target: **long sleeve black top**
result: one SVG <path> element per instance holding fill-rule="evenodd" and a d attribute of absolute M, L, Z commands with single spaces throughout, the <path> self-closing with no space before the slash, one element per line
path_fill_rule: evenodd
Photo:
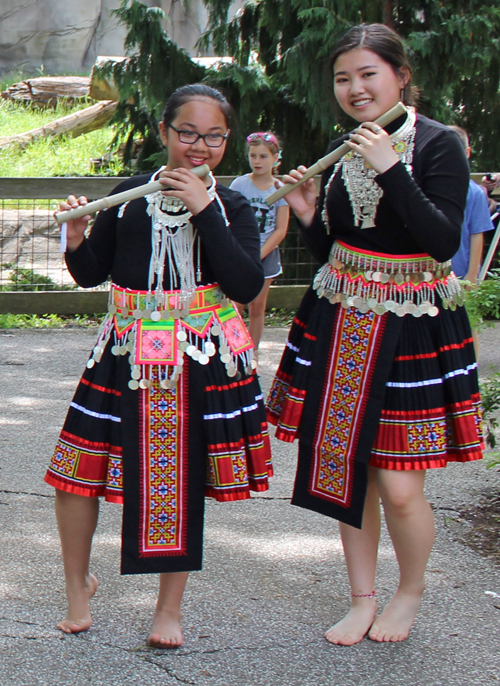
<path fill-rule="evenodd" d="M 441 263 L 449 259 L 457 252 L 460 244 L 461 230 L 468 188 L 469 168 L 463 147 L 456 133 L 439 123 L 418 114 L 417 118 L 413 162 L 413 177 L 400 161 L 384 173 L 376 176 L 375 180 L 384 192 L 377 209 L 374 228 L 362 229 L 356 226 L 348 194 L 339 170 L 330 186 L 326 203 L 331 233 L 329 234 L 321 217 L 324 200 L 325 187 L 333 171 L 333 166 L 323 172 L 317 210 L 311 226 L 301 228 L 305 244 L 316 259 L 322 264 L 327 260 L 333 241 L 338 239 L 356 248 L 397 255 L 426 253 Z M 385 129 L 390 133 L 400 127 L 405 120 L 402 116 Z M 329 151 L 341 145 L 347 137 L 333 141 Z"/>
<path fill-rule="evenodd" d="M 197 229 L 201 244 L 200 257 L 202 277 L 200 286 L 217 282 L 229 298 L 242 303 L 250 302 L 259 294 L 265 280 L 260 257 L 260 237 L 253 210 L 242 195 L 223 186 L 217 186 L 217 192 L 226 210 L 229 226 L 226 225 L 219 206 L 215 200 L 199 213 L 191 218 L 192 225 Z M 152 244 L 151 218 L 146 213 L 147 203 L 143 197 L 129 203 L 122 217 L 118 217 L 118 206 L 99 212 L 90 234 L 75 251 L 66 253 L 66 263 L 75 281 L 82 287 L 92 287 L 104 282 L 109 277 L 119 286 L 136 290 L 147 290 Z M 151 177 L 144 175 L 128 179 L 119 184 L 111 193 L 117 193 L 147 183 Z M 169 281 L 169 269 L 166 267 L 163 286 L 166 291 L 173 288 Z"/>

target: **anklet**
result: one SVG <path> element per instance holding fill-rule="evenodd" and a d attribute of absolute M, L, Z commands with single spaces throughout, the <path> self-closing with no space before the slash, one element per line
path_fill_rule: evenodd
<path fill-rule="evenodd" d="M 351 597 L 364 598 L 372 598 L 372 599 L 376 597 L 376 592 L 374 589 L 371 593 L 367 594 L 359 594 L 351 593 Z"/>

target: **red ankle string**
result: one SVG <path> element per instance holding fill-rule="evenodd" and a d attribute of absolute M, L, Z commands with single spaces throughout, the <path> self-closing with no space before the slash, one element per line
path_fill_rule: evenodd
<path fill-rule="evenodd" d="M 375 598 L 376 596 L 376 592 L 374 589 L 371 593 L 367 594 L 361 594 L 351 593 L 351 597 L 364 598 Z"/>

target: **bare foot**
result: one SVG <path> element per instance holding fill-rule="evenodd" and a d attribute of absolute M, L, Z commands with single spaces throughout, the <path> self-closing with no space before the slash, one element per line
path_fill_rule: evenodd
<path fill-rule="evenodd" d="M 166 610 L 162 610 L 156 609 L 153 622 L 151 633 L 148 640 L 148 646 L 156 648 L 175 648 L 180 647 L 183 643 L 183 635 L 180 623 L 181 615 L 178 613 Z"/>
<path fill-rule="evenodd" d="M 397 642 L 405 640 L 408 636 L 421 603 L 422 593 L 408 593 L 398 590 L 380 615 L 374 622 L 369 632 L 369 639 L 381 642 Z"/>
<path fill-rule="evenodd" d="M 92 624 L 92 620 L 90 612 L 89 601 L 96 592 L 98 585 L 98 579 L 92 574 L 88 574 L 87 581 L 84 588 L 70 589 L 67 584 L 66 589 L 68 604 L 68 609 L 66 617 L 56 626 L 62 631 L 69 634 L 82 632 L 88 630 Z"/>
<path fill-rule="evenodd" d="M 365 636 L 373 622 L 376 612 L 376 602 L 375 598 L 353 598 L 351 608 L 344 618 L 328 630 L 325 635 L 326 640 L 333 644 L 350 646 L 360 642 Z"/>

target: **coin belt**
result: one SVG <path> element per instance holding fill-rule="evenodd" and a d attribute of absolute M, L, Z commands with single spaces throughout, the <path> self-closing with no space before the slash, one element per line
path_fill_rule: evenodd
<path fill-rule="evenodd" d="M 455 310 L 457 306 L 464 305 L 464 296 L 461 284 L 451 269 L 451 262 L 440 263 L 427 255 L 418 255 L 396 256 L 362 251 L 336 240 L 332 247 L 328 261 L 316 274 L 313 284 L 318 296 L 328 299 L 332 304 L 340 303 L 343 308 L 353 307 L 364 313 L 371 311 L 380 316 L 390 311 L 401 317 L 409 314 L 415 317 L 426 315 L 434 317 L 440 312 L 436 304 L 436 292 L 439 296 L 443 307 Z"/>
<path fill-rule="evenodd" d="M 212 357 L 218 353 L 229 377 L 240 378 L 241 374 L 238 370 L 238 358 L 242 361 L 246 374 L 252 374 L 256 368 L 251 340 L 236 310 L 217 285 L 197 287 L 190 307 L 186 308 L 181 291 L 162 291 L 161 295 L 147 291 L 135 291 L 112 284 L 109 296 L 108 312 L 99 329 L 98 338 L 86 367 L 91 368 L 100 361 L 105 348 L 112 336 L 114 341 L 110 352 L 116 356 L 128 356 L 131 369 L 131 378 L 128 384 L 132 390 L 145 389 L 152 386 L 149 371 L 145 368 L 155 363 L 159 368 L 160 385 L 165 389 L 173 389 L 182 373 L 185 354 L 202 365 L 209 364 Z M 138 363 L 137 349 L 141 320 L 150 323 L 152 329 L 158 321 L 158 329 L 169 324 L 172 331 L 170 355 L 172 362 L 153 361 L 146 364 Z M 243 338 L 247 336 L 249 340 L 238 341 L 237 345 L 226 336 L 224 323 L 229 319 L 236 320 L 236 328 L 243 327 Z"/>

